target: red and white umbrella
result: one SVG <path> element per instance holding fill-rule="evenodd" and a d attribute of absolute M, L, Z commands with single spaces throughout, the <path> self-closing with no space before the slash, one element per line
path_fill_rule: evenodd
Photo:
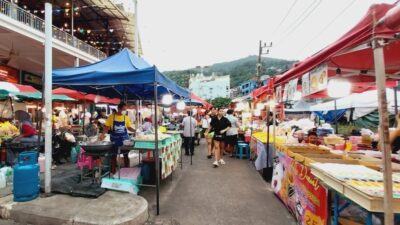
<path fill-rule="evenodd" d="M 11 93 L 35 93 L 39 92 L 38 90 L 33 87 L 32 86 L 15 84 L 7 82 L 0 82 L 0 91 Z"/>

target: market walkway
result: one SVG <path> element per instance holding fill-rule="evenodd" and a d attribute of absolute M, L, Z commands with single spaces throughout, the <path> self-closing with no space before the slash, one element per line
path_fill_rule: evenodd
<path fill-rule="evenodd" d="M 153 189 L 146 189 L 140 194 L 148 200 L 150 209 L 150 217 L 148 225 L 156 224 L 171 225 L 222 225 L 226 224 L 233 225 L 286 225 L 295 224 L 293 219 L 281 202 L 276 198 L 270 189 L 269 186 L 256 171 L 252 163 L 246 160 L 233 159 L 225 157 L 227 164 L 219 168 L 212 168 L 212 159 L 206 159 L 206 147 L 202 139 L 202 144 L 196 148 L 193 160 L 193 165 L 190 165 L 190 157 L 184 156 L 183 171 L 179 168 L 174 174 L 173 178 L 162 182 L 160 208 L 160 216 L 154 216 L 155 212 L 155 201 Z"/>

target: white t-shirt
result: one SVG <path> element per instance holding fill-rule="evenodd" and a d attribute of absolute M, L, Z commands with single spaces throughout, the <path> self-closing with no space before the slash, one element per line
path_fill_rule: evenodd
<path fill-rule="evenodd" d="M 235 116 L 231 115 L 227 115 L 226 118 L 230 121 L 231 125 L 231 127 L 226 133 L 227 137 L 228 136 L 238 135 L 238 120 Z"/>
<path fill-rule="evenodd" d="M 205 129 L 209 128 L 209 123 L 211 122 L 211 118 L 206 119 L 208 118 L 203 118 L 202 121 L 202 128 L 207 128 Z"/>
<path fill-rule="evenodd" d="M 183 119 L 182 124 L 184 128 L 183 133 L 184 138 L 185 137 L 194 137 L 195 135 L 196 120 L 192 117 L 187 116 Z"/>

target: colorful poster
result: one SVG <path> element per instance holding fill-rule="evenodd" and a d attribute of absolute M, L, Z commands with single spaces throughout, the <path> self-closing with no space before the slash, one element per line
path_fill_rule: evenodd
<path fill-rule="evenodd" d="M 328 81 L 328 70 L 327 65 L 323 65 L 319 67 L 318 67 L 311 71 L 310 72 L 310 94 L 312 94 L 322 90 L 326 89 Z"/>
<path fill-rule="evenodd" d="M 306 73 L 306 74 L 302 76 L 302 96 L 304 97 L 309 95 L 310 93 L 310 80 L 309 73 Z"/>
<path fill-rule="evenodd" d="M 284 102 L 288 101 L 287 100 L 288 95 L 288 91 L 289 83 L 286 83 L 284 87 L 283 95 L 282 100 Z"/>
<path fill-rule="evenodd" d="M 294 98 L 295 93 L 297 90 L 298 78 L 291 80 L 288 85 L 287 95 L 287 99 L 288 101 L 292 101 Z"/>
<path fill-rule="evenodd" d="M 275 157 L 273 177 L 271 184 L 275 193 L 283 202 L 291 213 L 296 217 L 298 224 L 305 225 L 326 225 L 328 221 L 328 191 L 319 181 L 315 176 L 311 174 L 311 169 L 296 161 L 279 151 Z"/>
<path fill-rule="evenodd" d="M 281 102 L 282 102 L 282 86 L 278 86 L 276 90 L 276 98 L 278 103 Z"/>

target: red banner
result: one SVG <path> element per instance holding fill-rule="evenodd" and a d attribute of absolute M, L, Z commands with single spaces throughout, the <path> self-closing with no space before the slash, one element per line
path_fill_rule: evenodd
<path fill-rule="evenodd" d="M 311 169 L 296 161 L 284 154 L 279 152 L 275 158 L 273 178 L 272 179 L 272 187 L 275 193 L 283 202 L 289 210 L 296 218 L 300 225 L 326 225 L 328 221 L 328 191 L 319 181 L 315 176 L 311 174 Z"/>

